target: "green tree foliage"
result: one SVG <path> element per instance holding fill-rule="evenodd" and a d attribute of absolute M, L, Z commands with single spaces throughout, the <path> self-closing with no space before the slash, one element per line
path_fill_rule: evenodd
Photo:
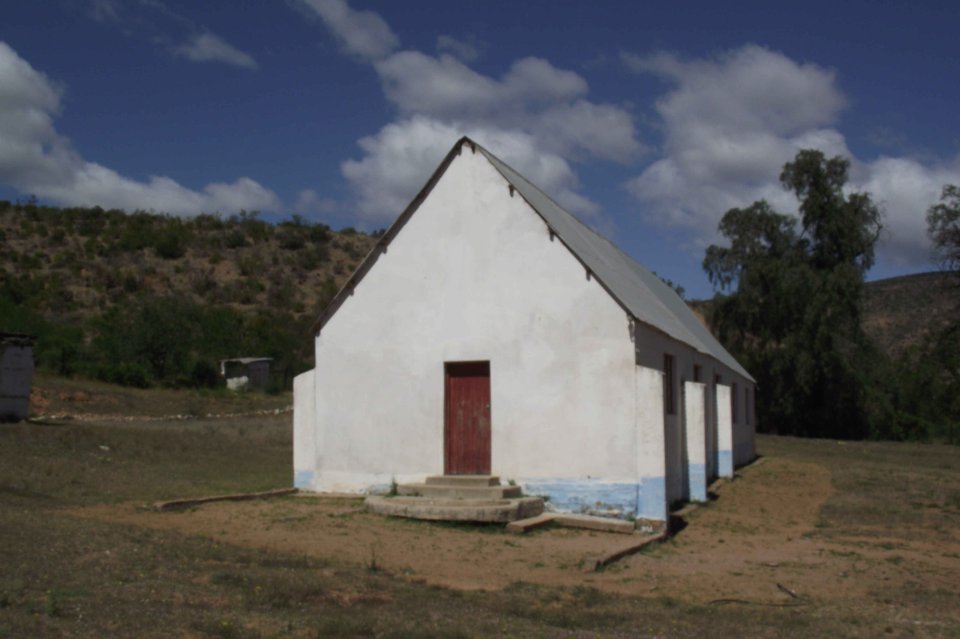
<path fill-rule="evenodd" d="M 311 348 L 307 318 L 298 319 L 287 311 L 263 309 L 249 315 L 225 306 L 207 306 L 191 301 L 188 297 L 166 296 L 162 297 L 145 297 L 133 304 L 112 307 L 98 318 L 90 350 L 94 375 L 107 381 L 134 386 L 162 385 L 196 387 L 213 386 L 221 383 L 216 373 L 219 359 L 230 356 L 250 355 L 274 358 L 274 370 L 286 388 L 294 375 L 308 368 Z"/>
<path fill-rule="evenodd" d="M 943 188 L 940 202 L 932 206 L 927 213 L 928 233 L 932 241 L 934 251 L 943 267 L 948 270 L 960 276 L 960 188 L 954 185 L 948 185 Z"/>
<path fill-rule="evenodd" d="M 844 194 L 850 163 L 839 156 L 828 160 L 820 151 L 803 150 L 783 168 L 779 181 L 800 200 L 800 220 L 776 212 L 764 201 L 726 212 L 719 226 L 730 246 L 709 246 L 703 266 L 718 293 L 710 310 L 710 321 L 720 338 L 758 379 L 757 407 L 760 427 L 770 431 L 808 436 L 860 438 L 876 434 L 888 417 L 888 402 L 876 393 L 875 363 L 880 357 L 862 331 L 861 314 L 864 275 L 873 263 L 874 247 L 880 228 L 880 213 L 868 194 Z"/>
<path fill-rule="evenodd" d="M 897 403 L 898 414 L 911 418 L 910 425 L 926 434 L 942 437 L 954 443 L 960 443 L 960 305 L 954 313 L 954 321 L 941 331 L 931 336 L 903 365 L 904 374 Z M 944 270 L 953 274 L 953 286 L 960 287 L 960 188 L 954 185 L 945 185 L 939 202 L 930 207 L 927 214 L 928 231 L 935 256 Z"/>

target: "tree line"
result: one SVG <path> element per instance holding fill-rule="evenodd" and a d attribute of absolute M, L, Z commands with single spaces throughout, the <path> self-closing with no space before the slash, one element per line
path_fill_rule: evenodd
<path fill-rule="evenodd" d="M 863 331 L 864 276 L 874 263 L 875 249 L 882 226 L 882 214 L 868 193 L 845 192 L 850 162 L 841 157 L 828 158 L 817 150 L 802 150 L 779 174 L 782 186 L 795 194 L 800 203 L 798 217 L 781 214 L 764 201 L 727 211 L 718 227 L 727 244 L 709 246 L 702 264 L 716 292 L 707 317 L 719 338 L 755 377 L 759 388 L 756 397 L 759 428 L 763 431 L 813 437 L 907 439 L 939 439 L 960 443 L 960 307 L 950 326 L 929 336 L 922 344 L 896 360 L 877 347 Z M 960 285 L 960 189 L 949 184 L 927 213 L 928 229 L 934 252 Z"/>

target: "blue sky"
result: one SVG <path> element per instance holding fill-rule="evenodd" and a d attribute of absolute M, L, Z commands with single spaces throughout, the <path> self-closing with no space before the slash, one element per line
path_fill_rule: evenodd
<path fill-rule="evenodd" d="M 956 125 L 959 6 L 948 2 L 717 3 L 713 2 L 637 3 L 604 1 L 346 2 L 339 0 L 200 2 L 162 0 L 5 1 L 0 33 L 0 198 L 14 200 L 34 193 L 42 202 L 164 211 L 179 215 L 256 209 L 282 218 L 297 213 L 333 226 L 377 229 L 395 218 L 460 135 L 471 135 L 641 262 L 701 298 L 711 291 L 699 265 L 724 211 L 765 197 L 782 212 L 794 212 L 796 203 L 777 183 L 778 170 L 802 147 L 851 158 L 851 189 L 870 191 L 885 213 L 885 229 L 873 278 L 931 269 L 924 217 L 945 183 L 960 183 L 960 134 Z"/>

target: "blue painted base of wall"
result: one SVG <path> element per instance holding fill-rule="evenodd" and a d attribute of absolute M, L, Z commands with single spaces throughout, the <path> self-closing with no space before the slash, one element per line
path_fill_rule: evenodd
<path fill-rule="evenodd" d="M 668 521 L 668 507 L 666 495 L 666 482 L 664 477 L 646 477 L 641 480 L 638 503 L 639 507 L 636 517 L 644 519 L 663 521 Z"/>
<path fill-rule="evenodd" d="M 718 453 L 718 475 L 721 477 L 732 477 L 734 473 L 733 454 L 731 450 L 720 450 Z"/>
<path fill-rule="evenodd" d="M 689 500 L 703 502 L 707 501 L 707 485 L 706 468 L 705 464 L 688 464 L 689 496 Z"/>
<path fill-rule="evenodd" d="M 567 479 L 530 480 L 524 483 L 524 492 L 529 495 L 545 496 L 549 497 L 547 505 L 552 511 L 612 515 L 626 519 L 642 518 L 647 519 L 666 520 L 665 480 L 661 477 L 657 478 L 645 478 L 641 483 L 629 482 L 609 482 L 597 480 Z"/>
<path fill-rule="evenodd" d="M 314 472 L 309 470 L 296 470 L 294 476 L 294 488 L 310 488 L 314 477 Z"/>

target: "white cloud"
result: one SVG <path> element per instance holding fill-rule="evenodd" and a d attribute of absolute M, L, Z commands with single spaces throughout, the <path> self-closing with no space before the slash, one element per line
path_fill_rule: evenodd
<path fill-rule="evenodd" d="M 472 62 L 478 59 L 479 55 L 479 47 L 473 39 L 466 41 L 458 39 L 448 35 L 440 35 L 437 39 L 436 49 L 440 52 L 447 52 L 465 62 Z"/>
<path fill-rule="evenodd" d="M 111 25 L 120 30 L 125 36 L 141 42 L 149 42 L 176 56 L 197 62 L 220 62 L 255 71 L 259 65 L 252 56 L 230 44 L 221 37 L 209 31 L 190 18 L 172 9 L 162 0 L 87 0 L 87 16 L 98 22 Z"/>
<path fill-rule="evenodd" d="M 103 23 L 118 22 L 121 20 L 119 7 L 116 0 L 91 0 L 88 9 L 89 15 L 95 20 Z"/>
<path fill-rule="evenodd" d="M 231 183 L 211 183 L 199 191 L 189 190 L 168 177 L 153 176 L 146 182 L 131 180 L 106 167 L 83 159 L 66 138 L 57 133 L 52 119 L 60 111 L 60 90 L 43 74 L 37 71 L 5 43 L 0 42 L 0 183 L 66 205 L 93 205 L 130 210 L 149 209 L 181 215 L 190 215 L 206 212 L 269 209 L 279 209 L 280 203 L 276 195 L 250 178 L 241 178 Z"/>
<path fill-rule="evenodd" d="M 880 256 L 898 264 L 923 264 L 928 254 L 924 218 L 926 208 L 934 202 L 943 183 L 960 181 L 957 165 L 935 166 L 908 159 L 884 158 L 862 162 L 853 157 L 842 134 L 834 126 L 848 101 L 837 86 L 835 72 L 813 64 L 800 64 L 771 49 L 748 45 L 713 59 L 685 61 L 667 53 L 644 57 L 624 54 L 624 64 L 635 72 L 659 74 L 675 86 L 655 104 L 665 132 L 662 156 L 626 185 L 629 192 L 646 205 L 644 214 L 650 222 L 690 229 L 698 245 L 717 240 L 716 227 L 725 211 L 765 198 L 779 211 L 796 213 L 795 197 L 781 188 L 778 177 L 782 167 L 802 148 L 818 148 L 828 156 L 841 155 L 852 159 L 850 188 L 870 192 L 884 210 L 886 231 L 882 237 Z"/>
<path fill-rule="evenodd" d="M 631 114 L 617 105 L 592 103 L 586 97 L 590 89 L 585 79 L 575 72 L 558 68 L 545 59 L 530 56 L 514 61 L 500 77 L 483 74 L 466 64 L 476 58 L 476 45 L 443 34 L 437 38 L 438 56 L 413 50 L 395 51 L 399 41 L 385 21 L 375 13 L 353 11 L 344 0 L 301 0 L 315 11 L 344 45 L 346 51 L 369 61 L 378 73 L 385 96 L 398 110 L 397 119 L 377 132 L 358 141 L 364 156 L 343 162 L 341 169 L 357 195 L 356 212 L 363 221 L 380 223 L 395 218 L 427 180 L 431 172 L 458 138 L 466 134 L 506 160 L 569 210 L 588 216 L 599 214 L 599 206 L 577 191 L 578 179 L 570 163 L 594 159 L 627 162 L 646 151 L 637 137 Z"/>
<path fill-rule="evenodd" d="M 294 210 L 301 215 L 308 215 L 322 213 L 329 213 L 337 210 L 337 203 L 334 199 L 321 197 L 317 192 L 311 189 L 304 189 L 298 193 L 298 196 L 294 206 Z"/>
<path fill-rule="evenodd" d="M 381 78 L 386 96 L 402 113 L 427 115 L 442 118 L 462 117 L 481 119 L 503 118 L 513 120 L 523 117 L 525 113 L 542 105 L 571 100 L 586 94 L 588 90 L 586 81 L 576 73 L 555 68 L 547 61 L 537 58 L 526 58 L 516 61 L 500 80 L 480 74 L 452 56 L 444 54 L 434 57 L 415 51 L 403 51 L 377 63 L 376 68 Z"/>
<path fill-rule="evenodd" d="M 565 156 L 573 156 L 584 153 L 598 158 L 626 163 L 643 152 L 644 148 L 637 139 L 631 115 L 623 109 L 612 105 L 594 103 L 581 99 L 571 103 L 564 103 L 548 108 L 530 119 L 529 128 L 547 149 Z"/>
<path fill-rule="evenodd" d="M 499 85 L 496 81 L 474 71 L 450 55 L 430 56 L 414 51 L 402 51 L 376 64 L 386 96 L 404 114 L 420 114 L 443 118 L 449 118 L 459 115 L 467 117 L 483 117 L 495 106 Z"/>
<path fill-rule="evenodd" d="M 257 62 L 248 54 L 238 49 L 212 33 L 205 32 L 193 35 L 187 42 L 173 48 L 174 53 L 194 61 L 217 61 L 248 69 L 254 70 L 258 68 Z"/>
<path fill-rule="evenodd" d="M 960 184 L 960 159 L 955 159 L 952 163 L 928 164 L 909 158 L 882 157 L 865 166 L 865 177 L 858 185 L 862 190 L 869 192 L 885 212 L 885 226 L 882 241 L 885 257 L 898 266 L 923 264 L 931 260 L 930 241 L 926 233 L 926 214 L 929 207 L 939 201 L 944 184 Z"/>
<path fill-rule="evenodd" d="M 570 161 L 591 158 L 626 162 L 643 152 L 629 113 L 617 106 L 592 103 L 585 98 L 589 88 L 585 80 L 575 72 L 559 69 L 541 58 L 525 58 L 515 61 L 500 78 L 483 75 L 449 54 L 432 56 L 416 51 L 401 51 L 374 63 L 386 96 L 399 110 L 399 120 L 358 142 L 366 156 L 343 163 L 343 173 L 358 194 L 358 213 L 367 220 L 380 222 L 394 218 L 415 194 L 444 155 L 458 138 L 466 134 L 507 161 L 570 210 L 587 216 L 597 214 L 600 207 L 577 191 L 578 182 Z"/>
<path fill-rule="evenodd" d="M 358 193 L 358 213 L 363 220 L 373 223 L 391 221 L 403 210 L 452 146 L 462 135 L 467 135 L 500 157 L 573 211 L 588 215 L 597 212 L 597 206 L 576 192 L 577 178 L 565 159 L 555 154 L 545 153 L 539 148 L 536 139 L 526 133 L 481 126 L 470 126 L 459 123 L 446 123 L 424 116 L 416 116 L 386 125 L 377 135 L 362 138 L 358 143 L 366 155 L 360 160 L 349 160 L 343 163 L 343 172 Z"/>
<path fill-rule="evenodd" d="M 378 14 L 368 11 L 356 11 L 350 8 L 344 0 L 303 0 L 304 4 L 313 10 L 323 21 L 340 42 L 344 50 L 363 59 L 373 60 L 381 58 L 395 49 L 399 43 L 399 39 L 389 26 Z"/>

